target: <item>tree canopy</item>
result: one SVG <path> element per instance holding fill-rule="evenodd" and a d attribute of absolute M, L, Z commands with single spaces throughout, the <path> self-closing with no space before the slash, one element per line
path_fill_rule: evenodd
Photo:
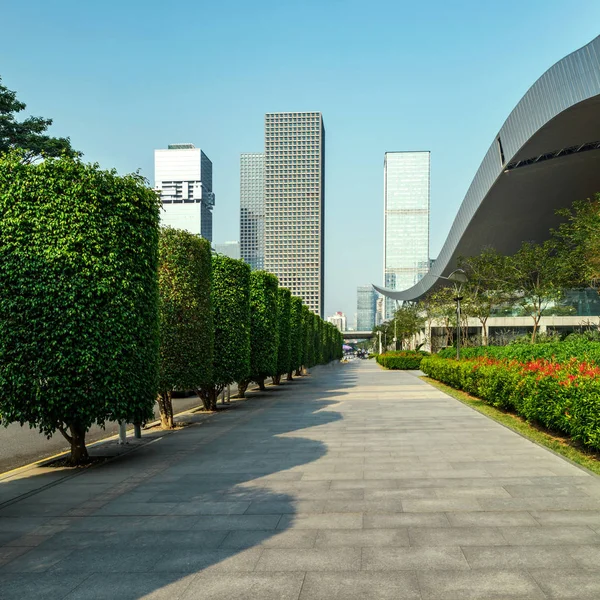
<path fill-rule="evenodd" d="M 74 150 L 68 137 L 53 137 L 45 133 L 52 124 L 52 119 L 40 117 L 30 116 L 22 120 L 17 120 L 17 114 L 25 110 L 26 104 L 17 99 L 16 92 L 9 90 L 2 82 L 0 77 L 0 155 L 15 149 L 23 150 L 22 161 L 28 163 L 32 162 L 42 157 L 56 157 L 64 155 L 72 157 L 81 156 L 81 153 Z"/>

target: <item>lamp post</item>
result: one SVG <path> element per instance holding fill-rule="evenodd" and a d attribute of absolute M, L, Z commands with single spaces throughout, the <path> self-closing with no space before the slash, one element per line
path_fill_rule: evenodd
<path fill-rule="evenodd" d="M 460 295 L 463 284 L 467 283 L 468 279 L 464 270 L 460 269 L 456 269 L 446 278 L 442 277 L 440 278 L 446 279 L 452 282 L 454 286 L 455 296 L 454 300 L 456 303 L 457 325 L 456 348 L 456 359 L 460 361 L 460 348 L 461 340 L 460 336 L 461 326 L 461 312 L 460 301 L 463 299 Z"/>

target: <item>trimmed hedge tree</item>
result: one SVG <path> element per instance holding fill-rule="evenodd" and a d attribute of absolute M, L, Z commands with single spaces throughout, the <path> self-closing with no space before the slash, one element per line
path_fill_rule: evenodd
<path fill-rule="evenodd" d="M 280 287 L 278 290 L 278 339 L 277 368 L 273 378 L 273 384 L 279 385 L 281 381 L 281 376 L 289 373 L 290 368 L 291 350 L 290 345 L 291 323 L 291 293 L 289 289 Z"/>
<path fill-rule="evenodd" d="M 209 410 L 216 410 L 216 403 L 218 396 L 224 388 L 234 382 L 239 382 L 248 378 L 250 371 L 250 267 L 242 261 L 218 254 L 212 254 L 212 301 L 214 336 L 214 353 L 211 383 L 201 388 L 201 395 L 205 408 Z"/>
<path fill-rule="evenodd" d="M 159 241 L 160 336 L 160 376 L 158 401 L 163 428 L 173 428 L 172 391 L 197 390 L 211 383 L 213 351 L 213 318 L 211 308 L 211 247 L 208 241 L 186 231 L 167 227 L 161 229 Z"/>
<path fill-rule="evenodd" d="M 303 363 L 304 341 L 303 318 L 302 305 L 303 307 L 302 298 L 291 296 L 290 339 L 290 364 L 287 376 L 287 380 L 292 380 L 294 370 L 297 376 L 301 375 L 300 370 Z"/>
<path fill-rule="evenodd" d="M 239 395 L 243 397 L 250 381 L 255 381 L 259 386 L 261 390 L 265 390 L 264 379 L 274 375 L 277 370 L 278 330 L 277 307 L 278 303 L 278 281 L 276 276 L 265 271 L 252 271 L 250 278 L 250 308 L 251 330 L 251 365 L 249 378 L 239 382 Z"/>
<path fill-rule="evenodd" d="M 138 174 L 125 176 L 68 158 L 48 159 L 39 164 L 22 164 L 21 155 L 16 153 L 0 159 L 0 418 L 3 423 L 28 423 L 49 437 L 58 430 L 70 442 L 72 464 L 87 462 L 86 431 L 94 424 L 102 426 L 108 421 L 142 422 L 151 417 L 157 389 L 158 345 L 158 307 L 157 262 L 159 204 L 156 194 Z"/>

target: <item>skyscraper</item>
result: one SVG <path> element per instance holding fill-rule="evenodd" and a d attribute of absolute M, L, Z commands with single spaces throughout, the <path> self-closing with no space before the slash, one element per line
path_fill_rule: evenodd
<path fill-rule="evenodd" d="M 376 324 L 377 303 L 378 295 L 371 285 L 357 286 L 357 323 L 356 327 L 357 331 L 372 331 L 372 330 Z"/>
<path fill-rule="evenodd" d="M 212 242 L 212 211 L 215 199 L 212 189 L 212 163 L 203 152 L 192 144 L 172 144 L 166 149 L 155 149 L 155 187 L 160 193 L 162 203 L 161 224 L 187 230 Z"/>
<path fill-rule="evenodd" d="M 264 184 L 264 153 L 242 153 L 240 163 L 240 246 L 241 258 L 254 269 L 264 269 L 264 225 L 265 211 Z"/>
<path fill-rule="evenodd" d="M 430 151 L 418 152 L 386 152 L 384 162 L 384 286 L 391 289 L 402 290 L 412 287 L 426 274 L 429 268 L 429 221 L 430 199 Z M 385 310 L 386 320 L 394 315 L 395 305 L 394 301 L 387 301 Z"/>
<path fill-rule="evenodd" d="M 324 220 L 325 134 L 322 116 L 320 112 L 293 112 L 289 113 L 269 113 L 265 115 L 265 168 L 264 172 L 265 222 L 264 226 L 265 236 L 264 268 L 278 276 L 281 285 L 290 289 L 294 295 L 300 296 L 312 311 L 323 317 L 324 287 Z"/>

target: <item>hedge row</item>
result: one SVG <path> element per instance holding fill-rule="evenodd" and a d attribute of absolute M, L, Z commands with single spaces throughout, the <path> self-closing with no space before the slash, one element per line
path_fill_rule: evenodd
<path fill-rule="evenodd" d="M 262 272 L 250 273 L 247 264 L 211 253 L 209 242 L 187 232 L 166 228 L 159 231 L 159 198 L 140 175 L 124 176 L 69 158 L 47 159 L 38 164 L 26 164 L 18 152 L 0 157 L 0 423 L 27 423 L 49 436 L 59 430 L 71 445 L 71 461 L 78 464 L 88 459 L 84 436 L 92 425 L 113 421 L 140 423 L 152 418 L 157 395 L 164 427 L 173 426 L 171 397 L 173 390 L 198 390 L 208 407 L 214 407 L 217 393 L 232 382 L 276 376 L 342 357 L 342 335 L 281 288 L 275 276 Z"/>
<path fill-rule="evenodd" d="M 498 359 L 515 360 L 522 362 L 539 359 L 552 360 L 558 362 L 565 362 L 574 358 L 600 365 L 600 342 L 594 342 L 575 338 L 575 339 L 556 342 L 546 342 L 533 344 L 529 343 L 517 343 L 504 346 L 486 346 L 461 348 L 461 358 L 472 359 L 485 356 Z M 452 348 L 446 348 L 437 354 L 443 358 L 451 358 L 456 356 L 456 350 Z"/>
<path fill-rule="evenodd" d="M 428 354 L 420 351 L 394 351 L 375 356 L 378 363 L 385 368 L 396 370 L 419 370 L 422 359 Z"/>
<path fill-rule="evenodd" d="M 524 362 L 486 357 L 458 361 L 438 356 L 426 357 L 421 363 L 421 370 L 432 378 L 477 397 L 489 404 L 504 410 L 512 411 L 529 421 L 538 423 L 549 429 L 561 432 L 575 440 L 596 449 L 600 449 L 600 367 L 573 358 L 566 362 L 556 362 L 541 358 Z"/>

